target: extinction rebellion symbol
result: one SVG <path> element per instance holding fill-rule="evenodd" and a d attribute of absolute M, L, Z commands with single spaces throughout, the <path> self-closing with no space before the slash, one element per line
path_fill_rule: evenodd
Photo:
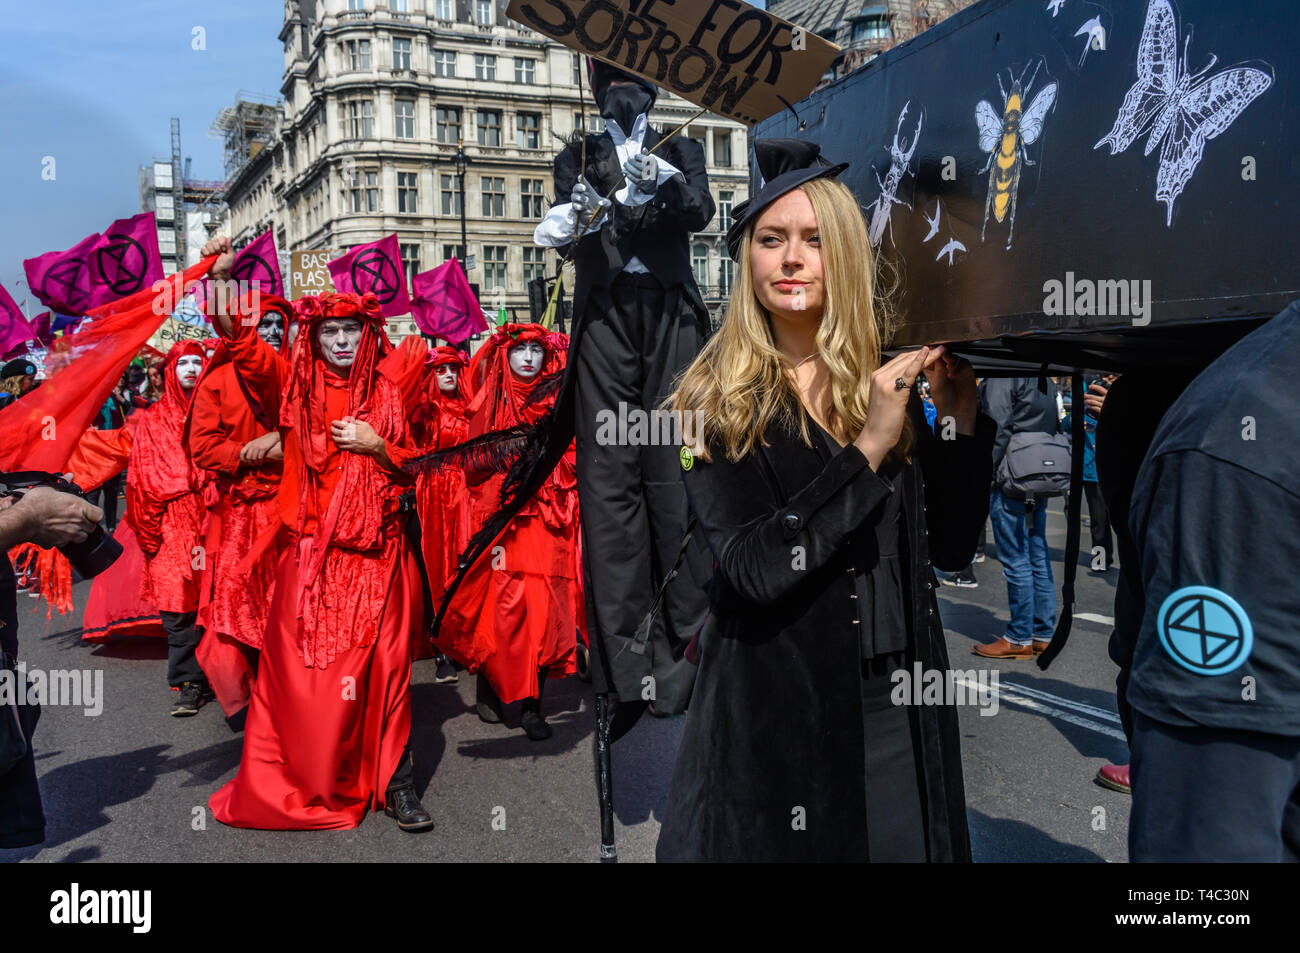
<path fill-rule="evenodd" d="M 1209 676 L 1222 675 L 1239 667 L 1250 655 L 1253 645 L 1253 633 L 1250 621 L 1243 607 L 1233 598 L 1220 590 L 1202 586 L 1192 586 L 1177 590 L 1165 599 L 1160 608 L 1157 619 L 1157 630 L 1161 644 L 1176 663 L 1191 672 Z"/>
<path fill-rule="evenodd" d="M 110 235 L 110 244 L 96 252 L 95 263 L 100 280 L 109 286 L 113 293 L 122 296 L 134 293 L 142 288 L 148 265 L 146 252 L 140 243 L 126 235 Z"/>
<path fill-rule="evenodd" d="M 396 298 L 400 287 L 400 278 L 395 267 L 390 259 L 382 250 L 373 249 L 355 258 L 351 270 L 352 284 L 358 293 L 373 292 L 381 304 L 389 304 Z"/>
<path fill-rule="evenodd" d="M 89 299 L 89 292 L 82 284 L 85 263 L 80 260 L 68 260 L 51 267 L 40 289 L 42 300 L 59 301 L 69 309 L 70 313 L 81 314 Z"/>
<path fill-rule="evenodd" d="M 240 282 L 246 282 L 251 286 L 255 281 L 261 290 L 271 293 L 277 293 L 275 273 L 265 259 L 253 253 L 242 253 L 238 262 L 232 268 L 230 273 L 232 278 Z"/>

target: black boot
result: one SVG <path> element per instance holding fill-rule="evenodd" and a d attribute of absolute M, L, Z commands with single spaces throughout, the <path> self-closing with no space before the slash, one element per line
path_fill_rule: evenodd
<path fill-rule="evenodd" d="M 476 710 L 481 721 L 491 724 L 497 724 L 501 722 L 501 703 L 484 674 L 480 671 L 477 676 L 476 687 Z"/>
<path fill-rule="evenodd" d="M 540 709 L 542 696 L 546 678 L 546 670 L 542 668 L 539 672 L 538 681 L 538 693 L 536 697 L 527 699 L 522 704 L 521 726 L 530 740 L 537 741 L 548 740 L 553 734 L 552 729 L 542 716 Z"/>
<path fill-rule="evenodd" d="M 385 813 L 389 816 L 395 818 L 400 829 L 409 832 L 425 831 L 434 827 L 434 822 L 422 805 L 413 785 L 407 784 L 387 791 L 385 797 Z"/>

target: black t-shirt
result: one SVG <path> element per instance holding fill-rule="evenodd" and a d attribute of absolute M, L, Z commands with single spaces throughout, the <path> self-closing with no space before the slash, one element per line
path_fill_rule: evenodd
<path fill-rule="evenodd" d="M 1300 305 L 1299 301 L 1233 346 L 1192 382 L 1162 420 L 1135 484 L 1129 523 L 1139 553 L 1142 589 L 1139 595 L 1141 621 L 1127 696 L 1134 709 L 1166 723 L 1300 735 L 1300 587 L 1295 581 L 1300 562 L 1300 428 L 1294 382 L 1300 363 Z"/>

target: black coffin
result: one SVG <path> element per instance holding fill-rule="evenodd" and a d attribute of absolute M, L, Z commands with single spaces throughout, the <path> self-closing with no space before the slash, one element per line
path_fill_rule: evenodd
<path fill-rule="evenodd" d="M 1297 99 L 1300 5 L 1291 0 L 1122 0 L 1104 6 L 1084 0 L 984 0 L 816 93 L 757 126 L 752 136 L 813 138 L 829 160 L 853 163 L 842 177 L 865 209 L 879 254 L 896 268 L 901 284 L 896 301 L 904 320 L 894 346 L 950 341 L 979 343 L 965 350 L 1075 363 L 1079 347 L 1101 367 L 1142 341 L 1147 358 L 1178 360 L 1179 347 L 1215 350 L 1300 295 L 1300 255 L 1295 222 L 1300 196 L 1300 103 Z M 882 200 L 882 183 L 896 201 Z"/>

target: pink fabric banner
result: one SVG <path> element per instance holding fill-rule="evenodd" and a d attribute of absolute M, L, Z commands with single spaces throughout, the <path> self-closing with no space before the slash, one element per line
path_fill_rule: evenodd
<path fill-rule="evenodd" d="M 439 337 L 455 344 L 489 328 L 480 306 L 457 259 L 454 257 L 440 266 L 415 276 L 413 283 L 412 315 L 418 327 L 426 334 Z"/>
<path fill-rule="evenodd" d="M 411 313 L 411 306 L 397 236 L 394 234 L 375 242 L 358 246 L 328 265 L 336 291 L 361 294 L 372 292 L 378 297 L 382 313 L 387 317 L 394 317 Z"/>
<path fill-rule="evenodd" d="M 0 355 L 28 340 L 37 340 L 37 335 L 35 330 L 22 313 L 19 307 L 4 287 L 0 283 Z"/>
<path fill-rule="evenodd" d="M 40 301 L 55 312 L 78 316 L 107 303 L 148 289 L 154 282 L 163 278 L 154 213 L 149 212 L 113 222 L 104 233 L 89 236 L 67 251 L 46 253 L 23 262 L 29 286 Z"/>

